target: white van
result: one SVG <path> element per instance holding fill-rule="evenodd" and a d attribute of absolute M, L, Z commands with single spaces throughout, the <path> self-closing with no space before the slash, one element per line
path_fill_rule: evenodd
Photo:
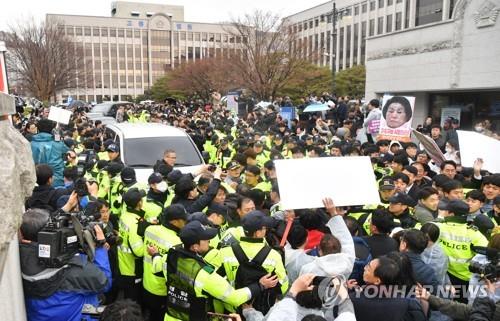
<path fill-rule="evenodd" d="M 121 160 L 128 166 L 134 168 L 136 172 L 137 181 L 147 183 L 147 179 L 153 170 L 153 166 L 157 160 L 162 159 L 164 151 L 168 149 L 175 150 L 177 158 L 175 168 L 184 173 L 191 173 L 199 169 L 205 163 L 200 152 L 188 134 L 178 128 L 157 123 L 125 123 L 115 123 L 106 125 L 106 130 L 108 137 L 112 137 L 114 141 L 119 143 Z"/>

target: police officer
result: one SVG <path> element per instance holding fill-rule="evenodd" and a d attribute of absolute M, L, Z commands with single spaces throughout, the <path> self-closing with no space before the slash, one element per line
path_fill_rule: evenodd
<path fill-rule="evenodd" d="M 143 257 L 144 251 L 143 239 L 138 232 L 139 221 L 143 220 L 144 214 L 142 207 L 142 199 L 145 195 L 145 192 L 136 188 L 131 188 L 123 195 L 123 199 L 126 205 L 126 210 L 121 214 L 119 222 L 119 234 L 122 241 L 118 248 L 118 265 L 120 274 L 118 278 L 118 289 L 124 290 L 124 294 L 125 298 L 131 298 L 140 304 L 142 269 L 143 265 L 140 259 Z"/>
<path fill-rule="evenodd" d="M 160 173 L 152 173 L 148 179 L 149 188 L 146 199 L 143 205 L 143 208 L 145 212 L 145 217 L 146 221 L 151 222 L 155 221 L 164 209 L 166 201 L 169 195 L 168 185 Z"/>
<path fill-rule="evenodd" d="M 217 230 L 204 226 L 198 221 L 193 221 L 184 226 L 179 234 L 183 244 L 170 249 L 168 255 L 167 261 L 164 267 L 164 273 L 167 280 L 167 312 L 164 320 L 208 320 L 207 312 L 212 311 L 212 299 L 218 299 L 233 306 L 239 306 L 260 293 L 261 287 L 258 283 L 236 290 L 222 277 L 216 273 L 214 268 L 203 259 L 202 255 L 209 250 L 209 240 L 217 234 Z M 159 255 L 153 252 L 153 256 Z M 271 282 L 266 286 L 272 286 Z M 261 283 L 265 283 L 263 279 Z"/>
<path fill-rule="evenodd" d="M 156 261 L 156 266 L 153 266 L 153 259 L 147 250 L 148 247 L 154 247 L 159 255 L 161 255 L 164 261 L 169 250 L 174 246 L 181 243 L 179 236 L 180 228 L 182 228 L 186 222 L 187 218 L 187 213 L 183 206 L 174 204 L 164 210 L 160 217 L 160 225 L 152 225 L 146 228 L 144 236 L 144 243 L 145 247 L 144 256 L 144 271 L 143 276 L 144 298 L 144 303 L 150 312 L 150 320 L 157 321 L 162 320 L 166 311 L 165 300 L 167 293 L 164 276 L 158 274 L 162 269 L 160 257 L 157 255 Z"/>
<path fill-rule="evenodd" d="M 414 206 L 415 201 L 411 197 L 405 193 L 397 193 L 389 199 L 390 204 L 388 210 L 394 217 L 395 221 L 400 224 L 403 229 L 413 228 L 418 222 L 413 216 L 410 212 L 410 207 Z"/>
<path fill-rule="evenodd" d="M 438 208 L 440 211 L 440 216 L 445 216 L 443 223 L 435 223 L 439 226 L 440 232 L 440 244 L 449 259 L 448 272 L 452 284 L 457 285 L 462 285 L 467 286 L 472 274 L 468 269 L 470 260 L 476 255 L 472 250 L 471 245 L 478 246 L 487 246 L 488 242 L 486 238 L 475 226 L 467 224 L 467 216 L 469 212 L 469 206 L 464 201 L 455 199 L 448 202 L 440 202 Z M 467 301 L 463 297 L 461 301 Z"/>
<path fill-rule="evenodd" d="M 240 265 L 234 251 L 238 247 L 241 249 L 249 260 L 253 259 L 266 245 L 265 239 L 267 228 L 274 226 L 274 219 L 257 210 L 254 210 L 243 217 L 241 221 L 245 236 L 241 237 L 239 243 L 234 243 L 230 246 L 221 249 L 220 254 L 222 262 L 222 266 L 219 273 L 227 276 L 228 281 L 234 283 L 236 279 L 236 274 Z M 262 266 L 270 274 L 274 273 L 278 280 L 280 288 L 282 294 L 285 294 L 288 289 L 288 277 L 280 254 L 275 249 L 270 249 L 269 253 L 263 261 Z"/>

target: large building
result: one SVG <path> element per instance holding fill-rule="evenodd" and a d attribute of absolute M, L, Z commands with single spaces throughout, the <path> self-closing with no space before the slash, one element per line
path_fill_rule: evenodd
<path fill-rule="evenodd" d="M 460 115 L 463 126 L 468 128 L 475 120 L 488 118 L 498 122 L 500 117 L 500 24 L 497 20 L 500 12 L 500 0 L 336 0 L 336 19 L 332 19 L 333 0 L 284 18 L 290 25 L 306 55 L 316 64 L 333 68 L 337 71 L 359 64 L 366 64 L 367 76 L 365 98 L 381 97 L 384 93 L 416 96 L 416 104 L 413 125 L 421 124 L 428 114 L 440 121 L 441 115 Z"/>
<path fill-rule="evenodd" d="M 184 62 L 222 55 L 238 50 L 242 39 L 230 35 L 230 25 L 190 22 L 184 21 L 184 6 L 179 6 L 138 3 L 117 1 L 112 3 L 111 17 L 47 14 L 47 21 L 56 21 L 65 29 L 66 35 L 70 36 L 79 52 L 83 52 L 84 56 L 78 62 L 84 71 L 79 79 L 75 79 L 72 89 L 58 93 L 59 100 L 72 96 L 72 98 L 87 101 L 129 100 L 142 94 L 153 85 L 155 81 L 167 71 Z"/>
<path fill-rule="evenodd" d="M 436 121 L 441 121 L 450 116 L 459 118 L 463 128 L 472 128 L 476 122 L 488 119 L 499 128 L 500 124 L 500 0 L 460 0 L 454 1 L 454 6 L 448 19 L 400 32 L 372 37 L 367 40 L 366 66 L 367 68 L 366 97 L 380 96 L 385 93 L 416 96 L 413 126 L 420 124 L 429 114 Z"/>

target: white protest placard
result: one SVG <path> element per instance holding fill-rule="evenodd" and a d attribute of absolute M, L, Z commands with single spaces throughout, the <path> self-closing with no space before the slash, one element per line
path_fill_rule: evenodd
<path fill-rule="evenodd" d="M 329 196 L 337 206 L 376 204 L 380 202 L 377 184 L 370 158 L 365 156 L 355 157 L 326 157 L 303 159 L 297 159 L 275 160 L 281 203 L 284 209 L 323 208 L 322 199 Z"/>
<path fill-rule="evenodd" d="M 67 125 L 69 123 L 72 113 L 72 112 L 61 108 L 52 106 L 50 109 L 48 119 L 49 119 L 56 122 Z"/>
<path fill-rule="evenodd" d="M 459 140 L 461 163 L 463 167 L 473 167 L 474 162 L 477 158 L 481 158 L 483 161 L 483 169 L 487 170 L 492 173 L 500 173 L 500 141 L 477 132 L 457 130 Z"/>

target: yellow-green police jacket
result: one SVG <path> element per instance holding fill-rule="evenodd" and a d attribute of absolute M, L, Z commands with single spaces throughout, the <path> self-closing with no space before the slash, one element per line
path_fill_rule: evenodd
<path fill-rule="evenodd" d="M 465 218 L 457 217 L 450 217 L 445 219 L 445 222 L 439 223 L 434 223 L 439 226 L 440 232 L 440 236 L 439 243 L 449 259 L 448 272 L 459 279 L 466 281 L 470 280 L 472 273 L 468 270 L 470 261 L 475 255 L 471 248 L 471 244 L 478 246 L 487 246 L 488 242 L 485 236 L 474 226 L 466 225 Z"/>
<path fill-rule="evenodd" d="M 280 254 L 272 248 L 269 254 L 262 264 L 263 268 L 270 273 L 274 272 L 277 277 L 281 287 L 281 291 L 284 295 L 288 289 L 289 284 L 287 274 Z M 220 256 L 225 273 L 229 282 L 234 286 L 236 274 L 239 264 L 237 259 L 233 251 L 231 246 L 220 249 Z M 240 246 L 248 258 L 249 259 L 253 259 L 258 252 L 264 247 L 265 243 L 264 239 L 260 239 L 244 237 L 241 237 L 240 242 Z"/>
<path fill-rule="evenodd" d="M 157 248 L 160 255 L 165 258 L 170 248 L 181 243 L 180 239 L 177 232 L 162 225 L 152 225 L 146 228 L 144 238 L 144 261 L 143 284 L 144 289 L 153 294 L 159 296 L 166 296 L 167 292 L 164 275 L 161 272 L 161 264 L 155 270 L 153 266 L 153 258 L 147 253 L 147 246 L 151 245 Z"/>
<path fill-rule="evenodd" d="M 247 287 L 235 290 L 224 278 L 216 273 L 214 268 L 201 257 L 194 253 L 188 252 L 180 246 L 169 250 L 168 258 L 163 270 L 166 277 L 168 290 L 167 295 L 167 311 L 164 320 L 199 320 L 206 317 L 206 312 L 211 311 L 209 301 L 213 299 L 217 299 L 232 306 L 238 306 L 250 300 L 256 292 Z M 174 267 L 175 271 L 171 268 Z"/>
<path fill-rule="evenodd" d="M 138 211 L 133 209 L 127 208 L 120 217 L 119 224 L 119 234 L 122 239 L 122 243 L 118 247 L 118 265 L 121 275 L 126 276 L 132 276 L 141 277 L 142 275 L 136 275 L 136 265 L 143 263 L 138 259 L 144 256 L 144 245 L 142 237 L 137 234 L 138 220 L 144 215 L 143 211 Z"/>

